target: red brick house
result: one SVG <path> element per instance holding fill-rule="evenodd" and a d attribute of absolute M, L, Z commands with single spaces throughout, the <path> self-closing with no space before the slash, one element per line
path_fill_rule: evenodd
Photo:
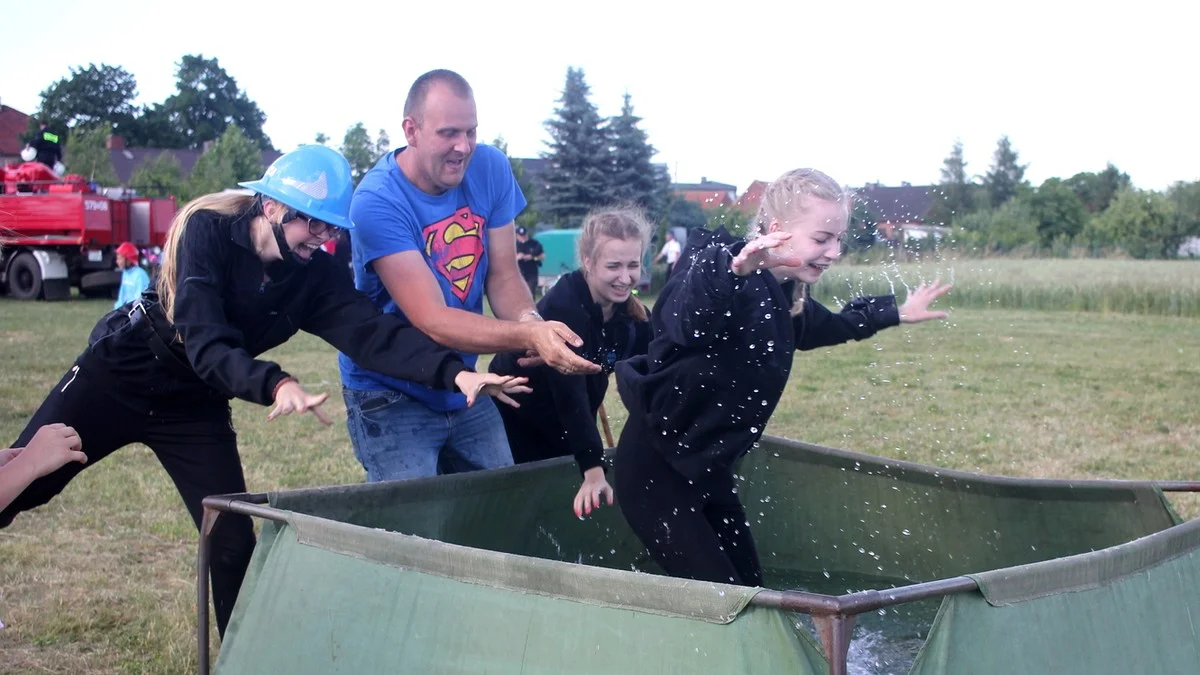
<path fill-rule="evenodd" d="M 736 200 L 735 207 L 742 211 L 752 215 L 756 214 L 769 182 L 758 180 L 754 180 L 744 193 Z"/>
<path fill-rule="evenodd" d="M 30 116 L 9 106 L 0 104 L 0 167 L 20 160 L 20 152 L 24 145 L 21 140 L 21 135 L 27 132 Z"/>

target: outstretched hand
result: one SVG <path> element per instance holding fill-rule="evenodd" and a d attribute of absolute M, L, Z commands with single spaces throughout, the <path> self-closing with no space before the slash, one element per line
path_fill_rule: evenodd
<path fill-rule="evenodd" d="M 779 267 L 797 267 L 802 265 L 806 262 L 799 256 L 793 253 L 790 246 L 785 249 L 780 248 L 786 241 L 792 237 L 791 233 L 783 231 L 776 231 L 756 237 L 746 244 L 731 262 L 730 266 L 732 271 L 739 276 L 746 276 L 759 269 L 764 270 Z"/>
<path fill-rule="evenodd" d="M 544 363 L 564 374 L 571 375 L 586 375 L 601 372 L 601 367 L 574 353 L 568 346 L 581 347 L 584 341 L 565 324 L 557 321 L 531 321 L 524 323 L 531 332 L 531 351 Z M 530 363 L 527 357 L 524 363 L 519 362 L 522 366 Z"/>
<path fill-rule="evenodd" d="M 466 395 L 468 408 L 472 406 L 480 395 L 492 396 L 510 406 L 518 409 L 521 405 L 511 398 L 509 394 L 529 393 L 533 390 L 526 385 L 528 378 L 513 376 L 506 376 L 490 373 L 481 373 L 465 370 L 458 373 L 455 378 L 455 383 L 461 391 Z"/>
<path fill-rule="evenodd" d="M 328 393 L 309 394 L 295 380 L 289 380 L 279 387 L 275 400 L 275 406 L 268 415 L 268 420 L 272 420 L 280 416 L 296 413 L 310 412 L 323 424 L 327 426 L 332 425 L 332 420 L 322 411 L 320 407 L 328 397 Z"/>
<path fill-rule="evenodd" d="M 904 323 L 917 323 L 930 320 L 947 318 L 950 314 L 945 311 L 934 311 L 929 309 L 929 305 L 951 290 L 952 284 L 942 284 L 936 280 L 931 283 L 923 283 L 915 289 L 910 291 L 905 301 L 899 309 L 900 321 Z"/>

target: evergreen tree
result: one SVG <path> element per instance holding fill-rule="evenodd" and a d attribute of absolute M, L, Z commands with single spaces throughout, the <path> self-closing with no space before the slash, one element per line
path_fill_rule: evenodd
<path fill-rule="evenodd" d="M 612 165 L 611 188 L 613 200 L 635 204 L 645 207 L 650 218 L 657 219 L 663 215 L 669 182 L 661 168 L 653 165 L 651 161 L 656 151 L 648 141 L 647 133 L 638 127 L 641 118 L 634 115 L 630 95 L 626 92 L 620 115 L 610 119 L 608 127 L 612 146 Z"/>
<path fill-rule="evenodd" d="M 582 69 L 568 68 L 565 86 L 556 111 L 556 116 L 545 123 L 552 140 L 548 143 L 549 151 L 542 153 L 548 164 L 545 176 L 546 190 L 540 201 L 539 210 L 561 227 L 576 227 L 591 208 L 607 203 L 613 198 L 608 186 L 612 164 L 607 134 L 601 117 L 589 98 L 590 89 L 586 83 Z"/>
<path fill-rule="evenodd" d="M 1018 164 L 1018 153 L 1013 149 L 1009 139 L 1006 134 L 999 141 L 993 157 L 993 163 L 984 179 L 984 182 L 992 208 L 997 207 L 1017 195 L 1019 189 L 1025 186 L 1024 173 L 1027 165 Z"/>
<path fill-rule="evenodd" d="M 363 123 L 359 122 L 347 130 L 344 136 L 340 151 L 351 166 L 351 171 L 354 182 L 357 185 L 374 164 L 376 158 L 375 145 Z"/>
<path fill-rule="evenodd" d="M 498 136 L 492 143 L 493 147 L 499 149 L 509 160 L 516 181 L 526 200 L 527 205 L 517 217 L 515 222 L 519 226 L 524 226 L 531 229 L 535 228 L 539 223 L 540 215 L 537 208 L 538 192 L 531 178 L 526 174 L 523 163 L 519 158 L 514 158 L 509 154 L 507 143 L 502 136 Z"/>
<path fill-rule="evenodd" d="M 377 136 L 375 143 L 375 160 L 378 161 L 378 159 L 391 150 L 390 137 L 387 133 L 386 130 L 381 128 Z"/>
<path fill-rule="evenodd" d="M 945 159 L 941 172 L 941 178 L 934 203 L 927 218 L 930 223 L 949 225 L 971 209 L 972 203 L 970 191 L 972 186 L 966 171 L 967 164 L 964 159 L 962 141 L 956 141 L 950 155 Z"/>

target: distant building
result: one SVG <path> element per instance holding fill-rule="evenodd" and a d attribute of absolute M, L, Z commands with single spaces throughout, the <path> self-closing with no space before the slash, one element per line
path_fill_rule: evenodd
<path fill-rule="evenodd" d="M 926 219 L 937 195 L 938 186 L 915 186 L 906 184 L 896 187 L 885 186 L 875 183 L 854 190 L 856 197 L 876 221 L 876 230 L 881 238 L 893 241 L 901 241 L 926 238 L 932 236 L 939 238 L 949 232 L 949 228 L 927 224 Z"/>
<path fill-rule="evenodd" d="M 165 153 L 172 155 L 179 164 L 183 179 L 189 177 L 199 158 L 204 154 L 204 150 L 145 148 L 126 148 L 123 137 L 114 135 L 107 139 L 106 146 L 110 153 L 110 160 L 121 184 L 136 188 L 137 186 L 128 185 L 132 177 L 143 164 Z M 263 151 L 261 157 L 262 166 L 267 167 L 284 153 L 276 151 Z"/>
<path fill-rule="evenodd" d="M 20 153 L 25 144 L 21 141 L 21 137 L 28 129 L 30 116 L 9 106 L 0 104 L 0 166 L 21 162 Z"/>
<path fill-rule="evenodd" d="M 764 195 L 766 189 L 769 185 L 769 181 L 754 180 L 744 193 L 737 199 L 735 205 L 738 209 L 750 214 L 756 214 Z"/>
<path fill-rule="evenodd" d="M 717 208 L 723 206 L 733 206 L 736 202 L 736 186 L 708 180 L 705 176 L 699 183 L 676 183 L 671 186 L 672 193 L 688 201 L 695 202 L 703 208 Z"/>

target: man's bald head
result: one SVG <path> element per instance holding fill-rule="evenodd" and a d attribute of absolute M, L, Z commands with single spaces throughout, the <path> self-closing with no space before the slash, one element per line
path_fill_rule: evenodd
<path fill-rule="evenodd" d="M 405 118 L 411 118 L 419 124 L 422 120 L 426 99 L 430 90 L 437 84 L 442 84 L 448 87 L 456 95 L 462 98 L 473 98 L 473 92 L 468 82 L 460 75 L 450 70 L 438 69 L 427 72 L 416 79 L 410 88 L 406 100 L 403 112 Z"/>

